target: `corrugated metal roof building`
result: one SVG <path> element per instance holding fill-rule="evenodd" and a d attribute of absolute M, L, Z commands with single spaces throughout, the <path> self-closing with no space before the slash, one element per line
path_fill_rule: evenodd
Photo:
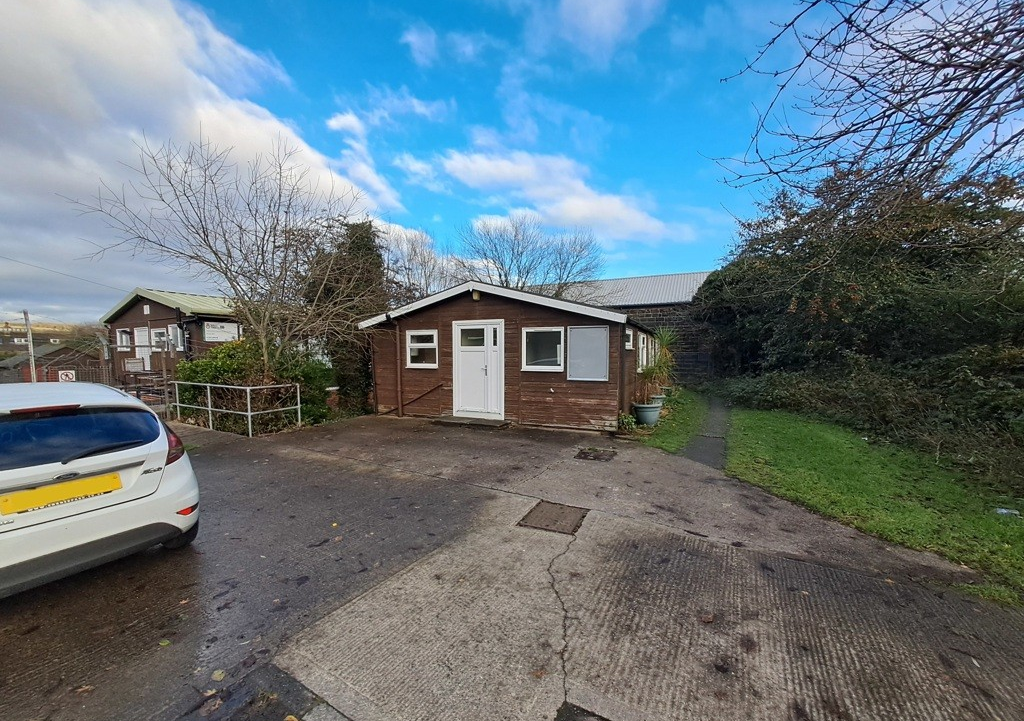
<path fill-rule="evenodd" d="M 711 359 L 710 348 L 699 323 L 691 317 L 690 305 L 699 289 L 711 272 L 707 271 L 598 280 L 586 284 L 586 293 L 591 297 L 590 301 L 626 312 L 632 320 L 650 329 L 669 328 L 676 332 L 677 340 L 672 349 L 675 360 L 675 375 L 678 381 L 706 378 L 711 372 Z"/>
<path fill-rule="evenodd" d="M 705 279 L 710 275 L 709 271 L 607 279 L 588 282 L 586 286 L 588 294 L 592 294 L 592 301 L 612 307 L 623 308 L 639 306 L 667 305 L 691 302 Z"/>
<path fill-rule="evenodd" d="M 127 385 L 150 373 L 174 369 L 179 360 L 197 357 L 218 344 L 241 337 L 241 328 L 235 316 L 231 299 L 218 296 L 140 288 L 135 288 L 100 319 L 108 328 L 114 374 L 120 383 Z"/>

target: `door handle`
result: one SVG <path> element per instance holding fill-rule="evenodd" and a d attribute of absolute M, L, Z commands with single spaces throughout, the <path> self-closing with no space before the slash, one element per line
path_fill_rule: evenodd
<path fill-rule="evenodd" d="M 482 369 L 484 372 L 485 378 L 487 375 L 487 367 L 485 364 Z"/>

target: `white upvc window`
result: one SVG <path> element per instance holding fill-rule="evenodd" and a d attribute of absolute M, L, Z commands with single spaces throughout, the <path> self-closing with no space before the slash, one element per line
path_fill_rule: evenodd
<path fill-rule="evenodd" d="M 151 342 L 154 351 L 162 352 L 169 350 L 168 341 L 168 332 L 162 329 L 152 329 Z"/>
<path fill-rule="evenodd" d="M 569 326 L 568 331 L 568 348 L 567 379 L 574 381 L 607 381 L 609 376 L 609 326 Z"/>
<path fill-rule="evenodd" d="M 637 356 L 637 370 L 639 371 L 644 369 L 648 364 L 648 337 L 645 333 L 640 333 L 639 338 Z"/>
<path fill-rule="evenodd" d="M 625 328 L 625 339 L 624 350 L 633 350 L 634 346 L 634 332 L 632 328 Z"/>
<path fill-rule="evenodd" d="M 119 351 L 127 351 L 131 349 L 132 335 L 130 329 L 116 329 L 116 349 Z"/>
<path fill-rule="evenodd" d="M 185 351 L 184 340 L 184 335 L 181 327 L 175 324 L 168 325 L 168 336 L 172 347 L 178 351 Z"/>
<path fill-rule="evenodd" d="M 13 343 L 17 345 L 28 345 L 28 337 L 13 337 Z"/>
<path fill-rule="evenodd" d="M 522 371 L 535 371 L 558 372 L 564 370 L 564 329 L 560 327 L 539 327 L 535 328 L 522 328 Z"/>
<path fill-rule="evenodd" d="M 438 330 L 408 330 L 406 334 L 406 368 L 438 368 Z"/>

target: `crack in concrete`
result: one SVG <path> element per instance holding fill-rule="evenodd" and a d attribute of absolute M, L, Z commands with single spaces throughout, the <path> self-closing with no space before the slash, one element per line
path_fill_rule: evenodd
<path fill-rule="evenodd" d="M 572 545 L 577 540 L 577 536 L 573 535 L 564 549 L 553 557 L 546 568 L 550 581 L 550 586 L 562 610 L 562 645 L 558 652 L 561 670 L 564 703 L 568 703 L 568 679 L 566 659 L 566 654 L 568 650 L 569 634 L 569 623 L 571 619 L 566 604 L 559 590 L 553 570 L 554 564 L 560 559 L 569 553 Z"/>

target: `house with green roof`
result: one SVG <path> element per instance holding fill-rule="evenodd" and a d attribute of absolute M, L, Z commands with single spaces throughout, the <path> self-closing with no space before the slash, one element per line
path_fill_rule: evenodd
<path fill-rule="evenodd" d="M 114 376 L 123 385 L 141 374 L 172 371 L 179 360 L 199 357 L 212 347 L 224 342 L 238 339 L 241 335 L 241 328 L 235 315 L 231 300 L 225 297 L 140 288 L 135 288 L 99 320 L 108 330 Z"/>

